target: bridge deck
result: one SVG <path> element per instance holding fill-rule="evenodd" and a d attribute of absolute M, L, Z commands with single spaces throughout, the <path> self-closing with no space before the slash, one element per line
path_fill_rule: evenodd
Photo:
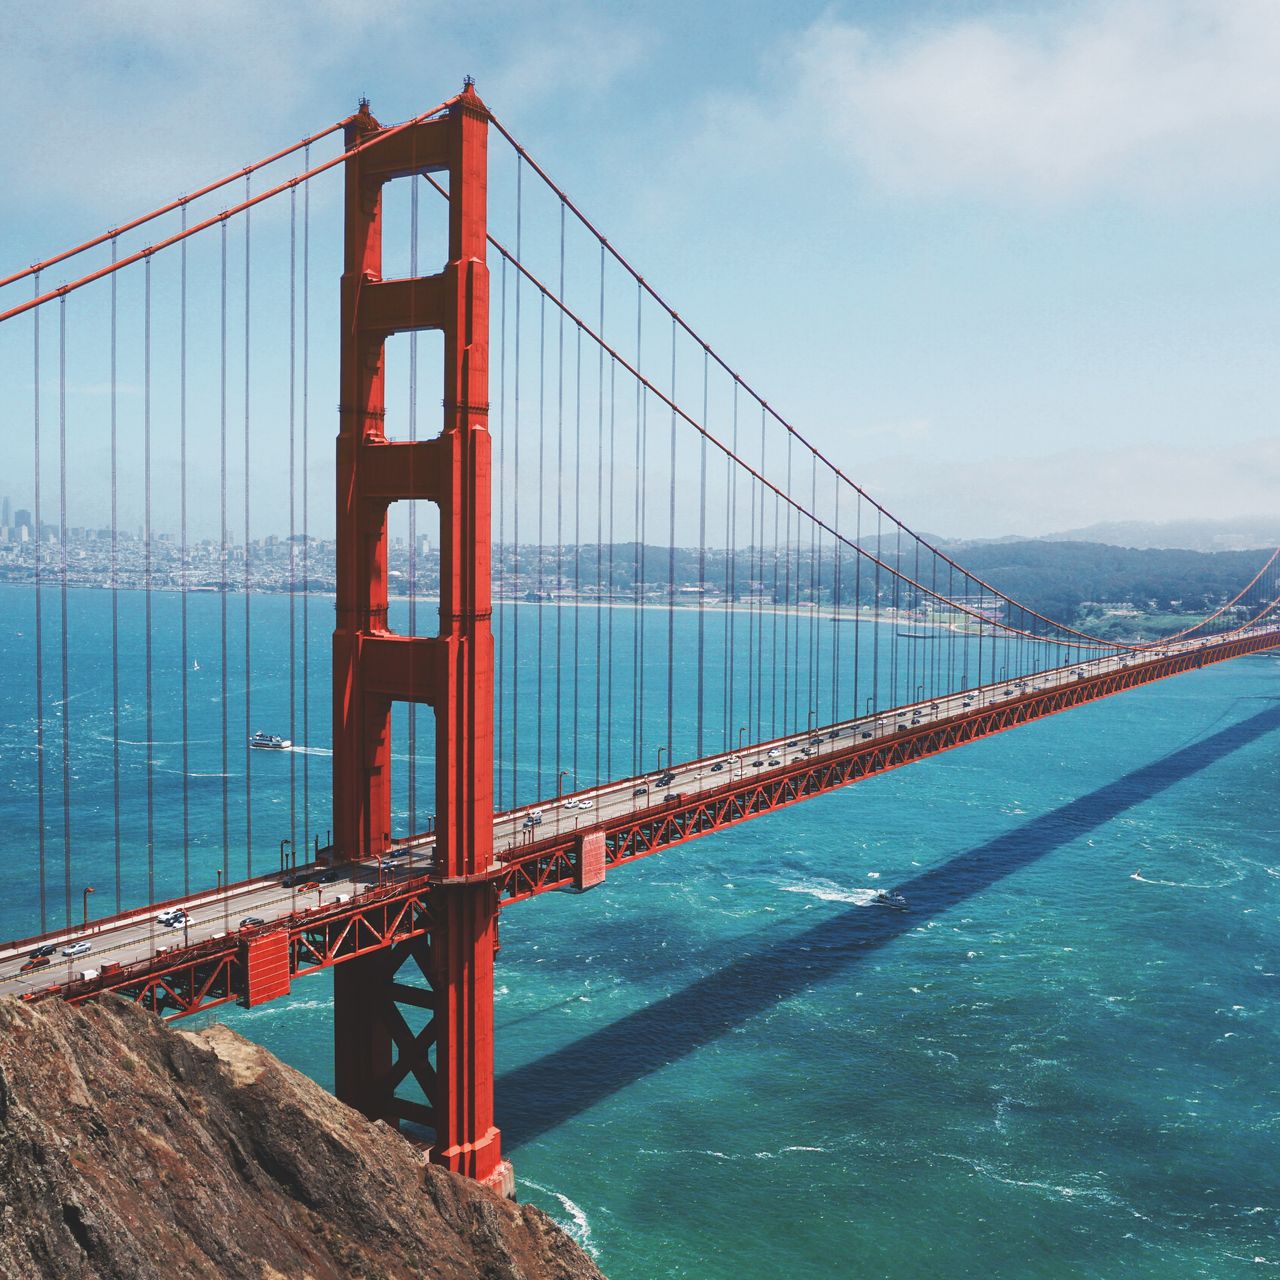
<path fill-rule="evenodd" d="M 670 766 L 671 781 L 661 786 L 655 773 L 495 815 L 496 866 L 486 876 L 506 903 L 583 883 L 583 844 L 594 843 L 605 870 L 778 808 L 1059 711 L 1205 665 L 1280 646 L 1279 626 L 1251 631 L 1225 640 L 1185 641 L 1151 650 L 1148 658 L 1106 658 L 1065 666 L 1024 680 L 986 685 L 697 760 Z M 448 887 L 433 874 L 434 836 L 402 841 L 387 859 L 304 869 L 290 884 L 278 873 L 93 922 L 87 929 L 64 930 L 0 947 L 0 991 L 30 998 L 56 994 L 79 1001 L 111 989 L 132 996 L 167 1016 L 179 1016 L 236 998 L 256 1003 L 250 972 L 263 940 L 287 934 L 291 977 L 300 976 L 430 930 L 432 897 Z M 47 966 L 21 971 L 30 953 L 41 946 L 56 949 Z M 189 919 L 176 928 L 156 920 L 163 907 L 182 907 Z M 62 951 L 77 941 L 89 944 L 85 953 L 67 958 Z"/>

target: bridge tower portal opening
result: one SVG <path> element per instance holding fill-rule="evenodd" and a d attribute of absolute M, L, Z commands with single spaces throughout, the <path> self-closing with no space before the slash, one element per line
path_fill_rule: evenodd
<path fill-rule="evenodd" d="M 391 706 L 397 700 L 431 705 L 436 733 L 436 852 L 429 935 L 335 967 L 335 1080 L 337 1096 L 373 1118 L 424 1124 L 434 1131 L 433 1160 L 510 1193 L 513 1182 L 493 1116 L 493 969 L 498 909 L 493 843 L 494 658 L 491 625 L 491 450 L 488 426 L 487 111 L 470 82 L 440 118 L 384 130 L 363 103 L 346 132 L 344 272 L 341 287 L 341 399 L 337 454 L 337 596 L 333 654 L 333 758 L 334 856 L 344 860 L 384 856 L 391 831 Z M 431 500 L 440 506 L 440 630 L 431 637 L 400 636 L 388 628 L 387 513 L 392 501 Z M 385 183 L 430 172 L 448 174 L 448 263 L 438 275 L 388 280 L 382 278 L 382 194 Z M 384 345 L 390 334 L 439 329 L 444 335 L 444 406 L 440 436 L 420 441 L 388 441 L 384 428 Z M 428 1103 L 396 1094 L 409 1076 L 418 1082 Z M 426 986 L 399 982 L 400 969 L 412 959 Z M 413 1032 L 400 1006 L 417 1006 L 426 1023 Z"/>

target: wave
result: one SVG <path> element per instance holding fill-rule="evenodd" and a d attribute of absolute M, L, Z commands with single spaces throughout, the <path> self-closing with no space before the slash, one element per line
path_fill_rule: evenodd
<path fill-rule="evenodd" d="M 877 891 L 870 889 L 846 889 L 829 880 L 814 880 L 800 883 L 780 886 L 781 891 L 801 894 L 822 900 L 860 906 L 870 905 L 876 899 Z"/>
<path fill-rule="evenodd" d="M 574 1239 L 576 1243 L 594 1259 L 598 1260 L 599 1252 L 593 1243 L 590 1225 L 585 1211 L 570 1198 L 559 1192 L 528 1179 L 521 1179 L 525 1186 L 554 1198 L 560 1202 L 569 1217 L 569 1221 L 551 1216 Z"/>

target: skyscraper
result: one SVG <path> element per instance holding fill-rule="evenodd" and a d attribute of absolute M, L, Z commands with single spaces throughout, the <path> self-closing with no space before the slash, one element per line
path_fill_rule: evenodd
<path fill-rule="evenodd" d="M 6 496 L 0 502 L 0 527 L 9 528 L 12 522 L 11 519 L 12 510 L 10 497 Z"/>

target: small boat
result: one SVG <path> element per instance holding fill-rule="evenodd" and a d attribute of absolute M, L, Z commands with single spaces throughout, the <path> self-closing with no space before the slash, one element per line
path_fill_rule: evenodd
<path fill-rule="evenodd" d="M 197 660 L 193 660 L 192 671 L 200 671 L 200 665 L 197 658 Z"/>
<path fill-rule="evenodd" d="M 271 735 L 258 731 L 249 740 L 249 746 L 256 749 L 285 750 L 290 748 L 292 744 L 290 740 L 285 739 L 277 735 Z"/>
<path fill-rule="evenodd" d="M 896 910 L 907 910 L 909 905 L 902 895 L 895 892 L 877 891 L 873 901 L 874 905 L 881 905 Z"/>

